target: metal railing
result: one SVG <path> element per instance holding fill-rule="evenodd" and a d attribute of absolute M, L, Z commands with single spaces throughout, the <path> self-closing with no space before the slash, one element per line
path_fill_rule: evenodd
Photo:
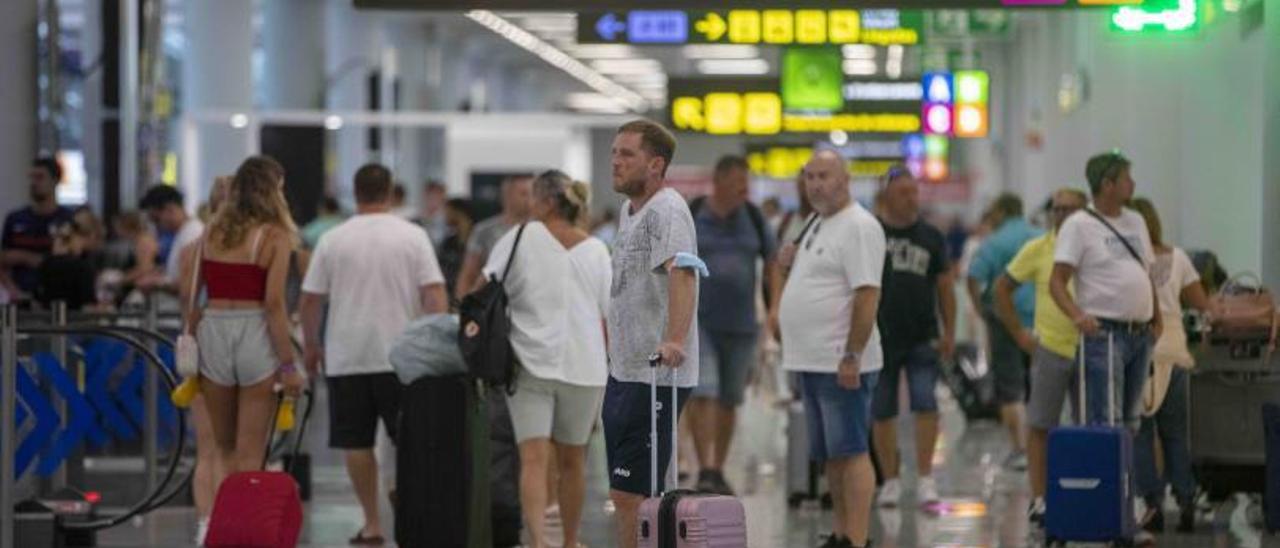
<path fill-rule="evenodd" d="M 119 515 L 66 528 L 97 529 L 114 526 L 169 502 L 180 492 L 190 478 L 190 474 L 175 486 L 165 491 L 173 481 L 186 444 L 185 414 L 180 409 L 176 418 L 177 440 L 162 478 L 158 477 L 159 467 L 159 413 L 157 408 L 161 379 L 171 391 L 179 380 L 164 364 L 157 352 L 161 345 L 172 345 L 172 340 L 157 330 L 160 319 L 171 315 L 160 313 L 155 300 L 151 298 L 145 311 L 113 314 L 95 313 L 68 313 L 62 303 L 57 303 L 47 312 L 20 312 L 11 304 L 0 309 L 0 548 L 12 548 L 16 543 L 14 510 L 18 479 L 15 473 L 17 438 L 17 387 L 19 365 L 18 342 L 21 337 L 47 337 L 52 341 L 51 350 L 58 364 L 69 369 L 72 378 L 79 378 L 75 365 L 67 360 L 69 352 L 68 337 L 89 336 L 105 338 L 123 343 L 146 362 L 143 384 L 143 456 L 147 496 Z M 61 464 L 43 488 L 79 483 L 83 464 L 74 456 Z M 67 420 L 67 402 L 64 398 L 56 407 L 60 420 Z M 112 325 L 123 320 L 138 322 L 142 325 Z"/>

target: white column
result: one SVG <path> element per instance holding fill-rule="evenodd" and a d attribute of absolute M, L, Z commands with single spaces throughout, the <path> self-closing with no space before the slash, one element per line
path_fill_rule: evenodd
<path fill-rule="evenodd" d="M 263 109 L 318 109 L 324 106 L 325 78 L 325 3 L 312 0 L 272 0 L 262 3 L 264 22 L 262 36 L 264 58 L 263 81 Z"/>
<path fill-rule="evenodd" d="M 329 0 L 325 5 L 325 39 L 326 109 L 365 111 L 368 107 L 368 76 L 379 66 L 381 50 L 385 41 L 384 34 L 378 24 L 378 15 L 356 11 L 348 0 Z M 335 169 L 331 174 L 332 188 L 337 198 L 346 206 L 353 209 L 352 178 L 360 165 L 373 160 L 368 147 L 368 126 L 358 126 L 347 124 L 333 134 L 333 141 L 337 159 Z"/>
<path fill-rule="evenodd" d="M 188 0 L 185 4 L 185 20 L 186 56 L 183 65 L 183 109 L 185 113 L 211 109 L 223 109 L 233 112 L 249 112 L 253 105 L 253 86 L 252 59 L 254 38 L 253 27 L 253 0 Z M 183 181 L 183 189 L 198 191 L 195 196 L 187 195 L 188 209 L 204 201 L 214 178 L 219 175 L 232 173 L 250 152 L 249 128 L 232 128 L 229 115 L 227 120 L 197 124 L 196 131 L 197 167 L 183 173 L 195 173 L 196 181 Z"/>
<path fill-rule="evenodd" d="M 36 152 L 36 90 L 35 57 L 37 6 L 37 0 L 14 0 L 6 3 L 4 14 L 0 19 L 0 73 L 5 75 L 4 91 L 0 95 L 0 124 L 5 130 L 0 138 L 0 171 L 9 183 L 0 186 L 0 215 L 28 201 L 27 186 L 24 182 L 27 169 Z"/>
<path fill-rule="evenodd" d="M 1263 144 L 1262 195 L 1258 205 L 1262 208 L 1261 245 L 1261 264 L 1265 283 L 1274 291 L 1280 288 L 1280 230 L 1275 222 L 1280 216 L 1276 209 L 1280 202 L 1280 14 L 1270 10 L 1265 16 L 1264 59 L 1264 70 L 1263 117 Z M 1273 8 L 1280 7 L 1272 4 L 1265 7 Z"/>

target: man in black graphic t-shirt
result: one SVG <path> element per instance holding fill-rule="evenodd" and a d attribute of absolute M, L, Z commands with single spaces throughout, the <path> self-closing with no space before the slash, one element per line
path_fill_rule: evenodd
<path fill-rule="evenodd" d="M 895 167 L 885 176 L 882 197 L 881 219 L 886 239 L 886 257 L 882 282 L 882 297 L 878 315 L 884 353 L 884 368 L 872 402 L 874 447 L 886 480 L 877 500 L 881 506 L 896 506 L 901 493 L 898 477 L 898 459 L 895 420 L 898 410 L 898 377 L 903 372 L 907 375 L 911 409 L 915 417 L 916 455 L 919 477 L 917 500 L 922 504 L 937 502 L 938 496 L 932 472 L 933 449 L 938 435 L 938 414 L 934 391 L 938 378 L 940 360 L 949 360 L 954 349 L 955 302 L 953 280 L 949 270 L 945 239 L 940 231 L 920 219 L 917 182 L 905 168 Z"/>

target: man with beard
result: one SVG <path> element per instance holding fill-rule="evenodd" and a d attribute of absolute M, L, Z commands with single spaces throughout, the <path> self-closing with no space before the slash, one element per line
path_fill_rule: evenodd
<path fill-rule="evenodd" d="M 30 205 L 10 212 L 5 219 L 0 246 L 3 250 L 0 260 L 4 267 L 10 270 L 15 283 L 23 293 L 32 294 L 38 283 L 37 269 L 53 249 L 53 228 L 73 221 L 73 210 L 57 204 L 55 188 L 62 178 L 62 169 L 54 159 L 46 157 L 34 159 L 28 172 Z"/>
<path fill-rule="evenodd" d="M 698 298 L 698 273 L 706 270 L 697 257 L 696 227 L 685 200 L 663 182 L 675 149 L 675 139 L 665 128 L 644 119 L 623 124 L 616 134 L 611 151 L 614 189 L 628 198 L 621 208 L 619 230 L 614 244 L 611 304 L 607 319 L 608 349 L 610 372 L 603 404 L 603 418 L 611 497 L 616 507 L 620 547 L 633 548 L 637 541 L 636 527 L 639 507 L 650 492 L 650 446 L 651 412 L 657 413 L 657 478 L 665 478 L 671 447 L 672 413 L 677 417 L 699 377 Z M 649 355 L 658 354 L 662 366 L 658 372 L 660 403 L 654 412 L 650 409 L 651 374 Z M 671 385 L 678 387 L 678 405 L 670 405 Z"/>

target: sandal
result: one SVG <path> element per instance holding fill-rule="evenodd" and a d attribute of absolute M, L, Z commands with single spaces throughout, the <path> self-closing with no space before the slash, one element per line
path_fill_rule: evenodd
<path fill-rule="evenodd" d="M 381 546 L 385 544 L 385 539 L 381 536 L 375 536 L 367 537 L 363 536 L 363 529 L 357 532 L 356 536 L 349 539 L 349 545 L 354 546 Z"/>

